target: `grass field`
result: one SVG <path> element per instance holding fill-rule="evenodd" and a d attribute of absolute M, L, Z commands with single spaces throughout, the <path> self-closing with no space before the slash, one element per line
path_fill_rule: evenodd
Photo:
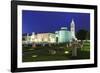
<path fill-rule="evenodd" d="M 90 43 L 89 42 L 85 42 L 83 46 L 83 48 L 79 49 L 81 48 L 78 49 L 77 56 L 75 57 L 72 56 L 72 52 L 70 48 L 66 48 L 66 46 L 62 44 L 60 45 L 54 45 L 50 47 L 48 46 L 43 47 L 43 46 L 33 48 L 31 47 L 23 47 L 22 52 L 22 60 L 23 62 L 27 62 L 42 61 L 48 61 L 63 60 L 74 60 L 81 59 L 79 60 L 84 59 L 89 59 L 90 57 Z"/>

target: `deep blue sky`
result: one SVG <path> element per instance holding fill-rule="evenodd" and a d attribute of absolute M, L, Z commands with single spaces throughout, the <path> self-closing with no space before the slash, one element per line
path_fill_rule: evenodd
<path fill-rule="evenodd" d="M 69 29 L 67 30 L 70 30 L 70 24 L 72 20 L 72 18 L 75 22 L 75 27 L 76 31 L 81 30 L 79 29 L 84 29 L 90 31 L 90 14 L 86 13 L 78 13 L 72 12 L 74 13 L 64 12 L 54 12 L 40 11 L 35 11 L 23 10 L 22 13 L 22 32 L 25 33 L 30 33 L 34 32 L 38 33 L 43 32 L 55 32 L 55 31 L 60 29 L 61 27 L 65 26 Z"/>

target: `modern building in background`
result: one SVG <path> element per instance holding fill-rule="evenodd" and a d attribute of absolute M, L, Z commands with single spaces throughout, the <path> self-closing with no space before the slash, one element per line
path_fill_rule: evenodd
<path fill-rule="evenodd" d="M 28 43 L 26 44 L 33 43 L 62 43 L 71 42 L 73 39 L 76 40 L 78 39 L 75 37 L 75 24 L 73 18 L 72 21 L 70 25 L 70 31 L 66 29 L 68 28 L 66 27 L 60 27 L 62 28 L 56 31 L 53 32 L 55 33 L 37 33 L 37 35 L 34 31 L 32 34 L 28 34 L 27 32 L 27 34 L 23 34 L 23 38 L 22 36 L 23 40 L 22 39 L 23 43 Z"/>

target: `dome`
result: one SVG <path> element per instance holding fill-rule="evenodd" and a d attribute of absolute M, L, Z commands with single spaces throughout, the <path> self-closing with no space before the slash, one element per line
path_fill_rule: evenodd
<path fill-rule="evenodd" d="M 61 27 L 61 30 L 67 30 L 67 27 Z"/>

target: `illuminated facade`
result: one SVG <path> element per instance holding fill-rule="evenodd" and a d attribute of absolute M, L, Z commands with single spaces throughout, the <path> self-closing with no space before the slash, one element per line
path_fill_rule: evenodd
<path fill-rule="evenodd" d="M 64 43 L 72 41 L 72 39 L 73 39 L 77 40 L 75 36 L 75 24 L 73 20 L 72 21 L 70 25 L 72 25 L 70 27 L 70 31 L 67 30 L 67 27 L 61 27 L 61 29 L 57 31 L 56 31 L 53 33 L 41 33 L 35 34 L 34 32 L 30 35 L 26 34 L 28 35 L 22 37 L 24 38 L 23 42 L 30 43 Z"/>

